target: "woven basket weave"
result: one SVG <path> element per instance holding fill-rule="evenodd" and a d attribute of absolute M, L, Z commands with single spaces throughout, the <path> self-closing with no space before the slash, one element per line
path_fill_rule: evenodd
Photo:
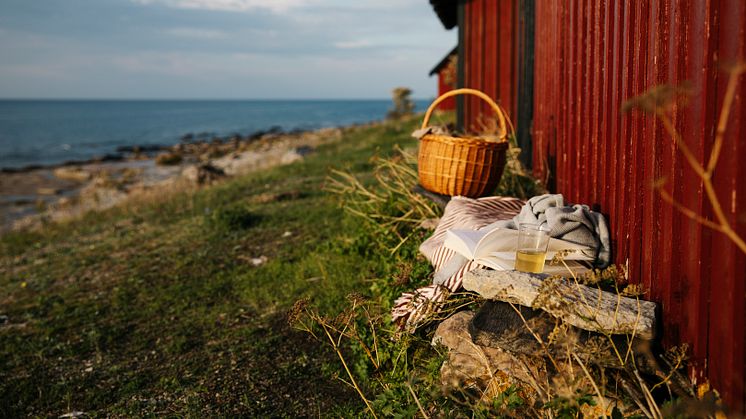
<path fill-rule="evenodd" d="M 490 97 L 480 91 L 472 89 L 456 89 L 441 95 L 429 107 L 423 120 L 422 129 L 426 128 L 432 113 L 438 104 L 449 97 L 461 94 L 470 94 L 475 95 L 486 101 L 496 113 L 499 126 L 498 141 L 489 141 L 478 138 L 457 137 L 435 134 L 426 134 L 421 139 L 418 156 L 418 171 L 420 184 L 426 189 L 439 194 L 455 196 L 459 195 L 474 198 L 491 194 L 499 183 L 505 165 L 507 149 L 509 145 L 505 138 L 507 134 L 506 119 L 504 112 Z"/>

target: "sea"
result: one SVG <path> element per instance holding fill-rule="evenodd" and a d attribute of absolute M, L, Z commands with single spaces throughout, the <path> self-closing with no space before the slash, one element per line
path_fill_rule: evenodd
<path fill-rule="evenodd" d="M 364 123 L 384 119 L 392 104 L 391 100 L 0 100 L 0 169 L 17 169 L 38 165 L 49 166 L 71 161 L 84 161 L 108 155 L 116 155 L 119 147 L 176 144 L 185 137 L 206 140 L 238 134 L 244 136 L 278 127 L 284 131 L 307 130 Z M 425 100 L 415 100 L 416 110 L 424 110 L 429 102 Z"/>

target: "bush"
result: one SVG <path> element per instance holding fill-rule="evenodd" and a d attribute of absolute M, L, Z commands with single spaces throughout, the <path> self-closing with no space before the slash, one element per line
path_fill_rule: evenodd
<path fill-rule="evenodd" d="M 257 224 L 259 220 L 258 216 L 250 212 L 245 203 L 239 203 L 217 208 L 208 214 L 208 221 L 211 226 L 225 230 L 242 230 L 247 229 Z"/>

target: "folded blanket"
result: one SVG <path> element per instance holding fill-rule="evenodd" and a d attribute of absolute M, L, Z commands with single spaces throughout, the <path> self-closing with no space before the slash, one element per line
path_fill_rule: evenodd
<path fill-rule="evenodd" d="M 494 222 L 492 226 L 504 228 L 517 229 L 519 224 L 526 223 L 541 225 L 547 228 L 551 237 L 568 241 L 595 249 L 595 267 L 603 268 L 609 265 L 611 261 L 611 251 L 609 230 L 605 219 L 602 214 L 593 211 L 586 205 L 565 205 L 563 194 L 546 194 L 531 198 L 513 219 Z"/>
<path fill-rule="evenodd" d="M 395 301 L 391 319 L 401 328 L 412 332 L 432 314 L 438 312 L 450 293 L 457 292 L 461 287 L 461 280 L 464 274 L 474 269 L 483 268 L 480 264 L 466 259 L 444 246 L 446 231 L 451 228 L 462 229 L 478 229 L 498 220 L 507 220 L 516 215 L 523 206 L 524 201 L 508 197 L 489 197 L 474 199 L 457 196 L 452 198 L 446 207 L 438 225 L 432 236 L 422 243 L 419 250 L 433 265 L 435 272 L 433 284 L 403 294 Z"/>

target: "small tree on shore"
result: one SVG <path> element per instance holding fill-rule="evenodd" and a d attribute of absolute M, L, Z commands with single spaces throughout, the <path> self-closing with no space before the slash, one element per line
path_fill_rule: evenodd
<path fill-rule="evenodd" d="M 387 117 L 390 119 L 397 119 L 413 114 L 415 106 L 410 97 L 412 92 L 411 89 L 404 87 L 396 87 L 392 92 L 393 108 L 389 110 Z"/>

